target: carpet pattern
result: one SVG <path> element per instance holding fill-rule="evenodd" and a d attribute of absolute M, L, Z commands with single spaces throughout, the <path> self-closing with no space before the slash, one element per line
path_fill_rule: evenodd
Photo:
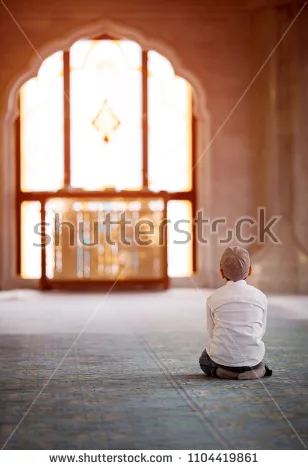
<path fill-rule="evenodd" d="M 271 377 L 251 382 L 229 381 L 207 378 L 199 369 L 198 358 L 206 342 L 204 299 L 193 290 L 174 290 L 168 292 L 136 295 L 116 294 L 104 300 L 102 295 L 84 295 L 42 294 L 33 299 L 0 301 L 0 445 L 8 449 L 245 449 L 304 449 L 308 444 L 308 346 L 307 341 L 308 319 L 302 311 L 298 315 L 295 304 L 293 318 L 275 299 L 271 302 L 266 340 L 267 354 L 266 359 L 275 374 Z M 95 316 L 77 342 L 76 337 L 93 312 Z"/>

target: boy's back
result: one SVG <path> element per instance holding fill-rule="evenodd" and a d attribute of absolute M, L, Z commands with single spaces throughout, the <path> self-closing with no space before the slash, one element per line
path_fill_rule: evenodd
<path fill-rule="evenodd" d="M 243 248 L 235 246 L 227 248 L 223 253 L 220 262 L 220 273 L 226 284 L 213 293 L 207 300 L 207 327 L 210 338 L 209 344 L 199 358 L 199 364 L 205 375 L 228 379 L 249 380 L 271 375 L 272 371 L 263 362 L 265 351 L 265 347 L 262 339 L 266 329 L 267 303 L 267 298 L 261 291 L 247 284 L 245 279 L 251 274 L 251 266 L 249 253 Z"/>
<path fill-rule="evenodd" d="M 207 300 L 207 327 L 210 338 L 207 351 L 212 360 L 219 364 L 234 367 L 249 366 L 255 366 L 261 362 L 265 353 L 265 348 L 262 338 L 265 332 L 266 326 L 267 304 L 267 298 L 261 291 L 247 284 L 245 280 L 240 280 L 236 282 L 228 281 L 225 285 L 214 292 Z"/>

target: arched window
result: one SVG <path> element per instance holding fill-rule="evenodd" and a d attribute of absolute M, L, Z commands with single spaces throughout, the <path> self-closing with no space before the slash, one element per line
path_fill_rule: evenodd
<path fill-rule="evenodd" d="M 194 269 L 194 243 L 183 231 L 193 233 L 191 221 L 195 208 L 195 194 L 193 164 L 194 139 L 192 109 L 192 91 L 189 83 L 175 74 L 170 62 L 155 51 L 145 51 L 134 41 L 104 37 L 93 40 L 78 40 L 68 51 L 55 53 L 43 62 L 36 77 L 25 83 L 20 89 L 20 114 L 17 124 L 17 210 L 19 233 L 18 273 L 24 278 L 42 279 L 43 284 L 59 281 L 110 281 L 119 275 L 121 266 L 126 266 L 121 279 L 150 281 L 190 275 Z M 113 222 L 119 221 L 120 214 L 125 213 L 130 221 L 150 220 L 153 225 L 152 244 L 119 246 L 119 224 L 112 232 L 116 242 L 106 245 L 102 240 L 106 215 L 110 215 Z M 167 215 L 168 223 L 168 247 L 159 246 L 158 239 L 162 230 L 161 221 Z M 98 234 L 94 233 L 92 225 L 95 221 Z M 97 235 L 96 246 L 93 239 Z"/>

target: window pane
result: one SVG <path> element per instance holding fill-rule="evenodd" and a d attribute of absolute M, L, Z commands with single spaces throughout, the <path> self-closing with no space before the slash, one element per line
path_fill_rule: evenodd
<path fill-rule="evenodd" d="M 171 277 L 183 277 L 192 275 L 192 207 L 190 201 L 169 201 L 167 207 L 167 219 L 171 221 L 168 224 L 168 275 Z"/>
<path fill-rule="evenodd" d="M 149 186 L 153 191 L 166 190 L 172 192 L 190 190 L 192 185 L 191 170 L 192 159 L 191 152 L 191 88 L 188 82 L 182 78 L 175 75 L 172 66 L 168 60 L 154 51 L 148 53 L 149 86 Z"/>
<path fill-rule="evenodd" d="M 41 219 L 40 212 L 40 202 L 23 202 L 21 208 L 21 277 L 27 279 L 39 279 L 41 276 L 41 248 L 33 245 L 36 244 L 41 244 L 41 237 L 35 233 L 35 228 L 36 224 L 40 224 Z"/>
<path fill-rule="evenodd" d="M 142 100 L 141 48 L 136 43 L 129 41 L 118 41 L 104 40 L 100 41 L 82 40 L 74 44 L 71 49 L 71 168 L 72 186 L 88 189 L 101 189 L 105 188 L 126 189 L 140 189 L 142 185 Z"/>
<path fill-rule="evenodd" d="M 63 166 L 64 148 L 63 128 L 64 124 L 63 101 L 63 52 L 57 52 L 45 60 L 38 72 L 38 76 L 29 80 L 21 87 L 20 94 L 21 118 L 21 187 L 23 191 L 56 190 L 62 187 L 64 174 Z"/>
<path fill-rule="evenodd" d="M 100 199 L 88 200 L 66 199 L 50 199 L 46 205 L 46 220 L 50 225 L 51 229 L 48 233 L 53 241 L 46 248 L 46 273 L 48 278 L 56 280 L 66 280 L 89 279 L 95 280 L 136 279 L 157 279 L 163 277 L 165 265 L 164 246 L 160 243 L 160 225 L 163 218 L 164 201 L 160 199 L 142 198 L 138 199 L 116 199 L 110 200 Z M 121 216 L 125 211 L 125 225 L 121 224 Z M 145 221 L 145 227 L 138 228 L 139 221 Z M 106 224 L 107 216 L 112 223 L 108 229 Z"/>

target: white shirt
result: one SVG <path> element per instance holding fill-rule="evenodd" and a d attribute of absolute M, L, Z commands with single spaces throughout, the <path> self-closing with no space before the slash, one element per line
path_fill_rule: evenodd
<path fill-rule="evenodd" d="M 207 328 L 210 338 L 208 346 L 206 349 L 208 354 L 213 361 L 222 365 L 237 367 L 246 366 L 254 366 L 261 362 L 265 353 L 265 346 L 262 339 L 266 329 L 267 305 L 267 298 L 261 291 L 254 287 L 247 284 L 245 280 L 241 280 L 236 282 L 228 281 L 226 285 L 216 290 L 207 300 Z"/>

